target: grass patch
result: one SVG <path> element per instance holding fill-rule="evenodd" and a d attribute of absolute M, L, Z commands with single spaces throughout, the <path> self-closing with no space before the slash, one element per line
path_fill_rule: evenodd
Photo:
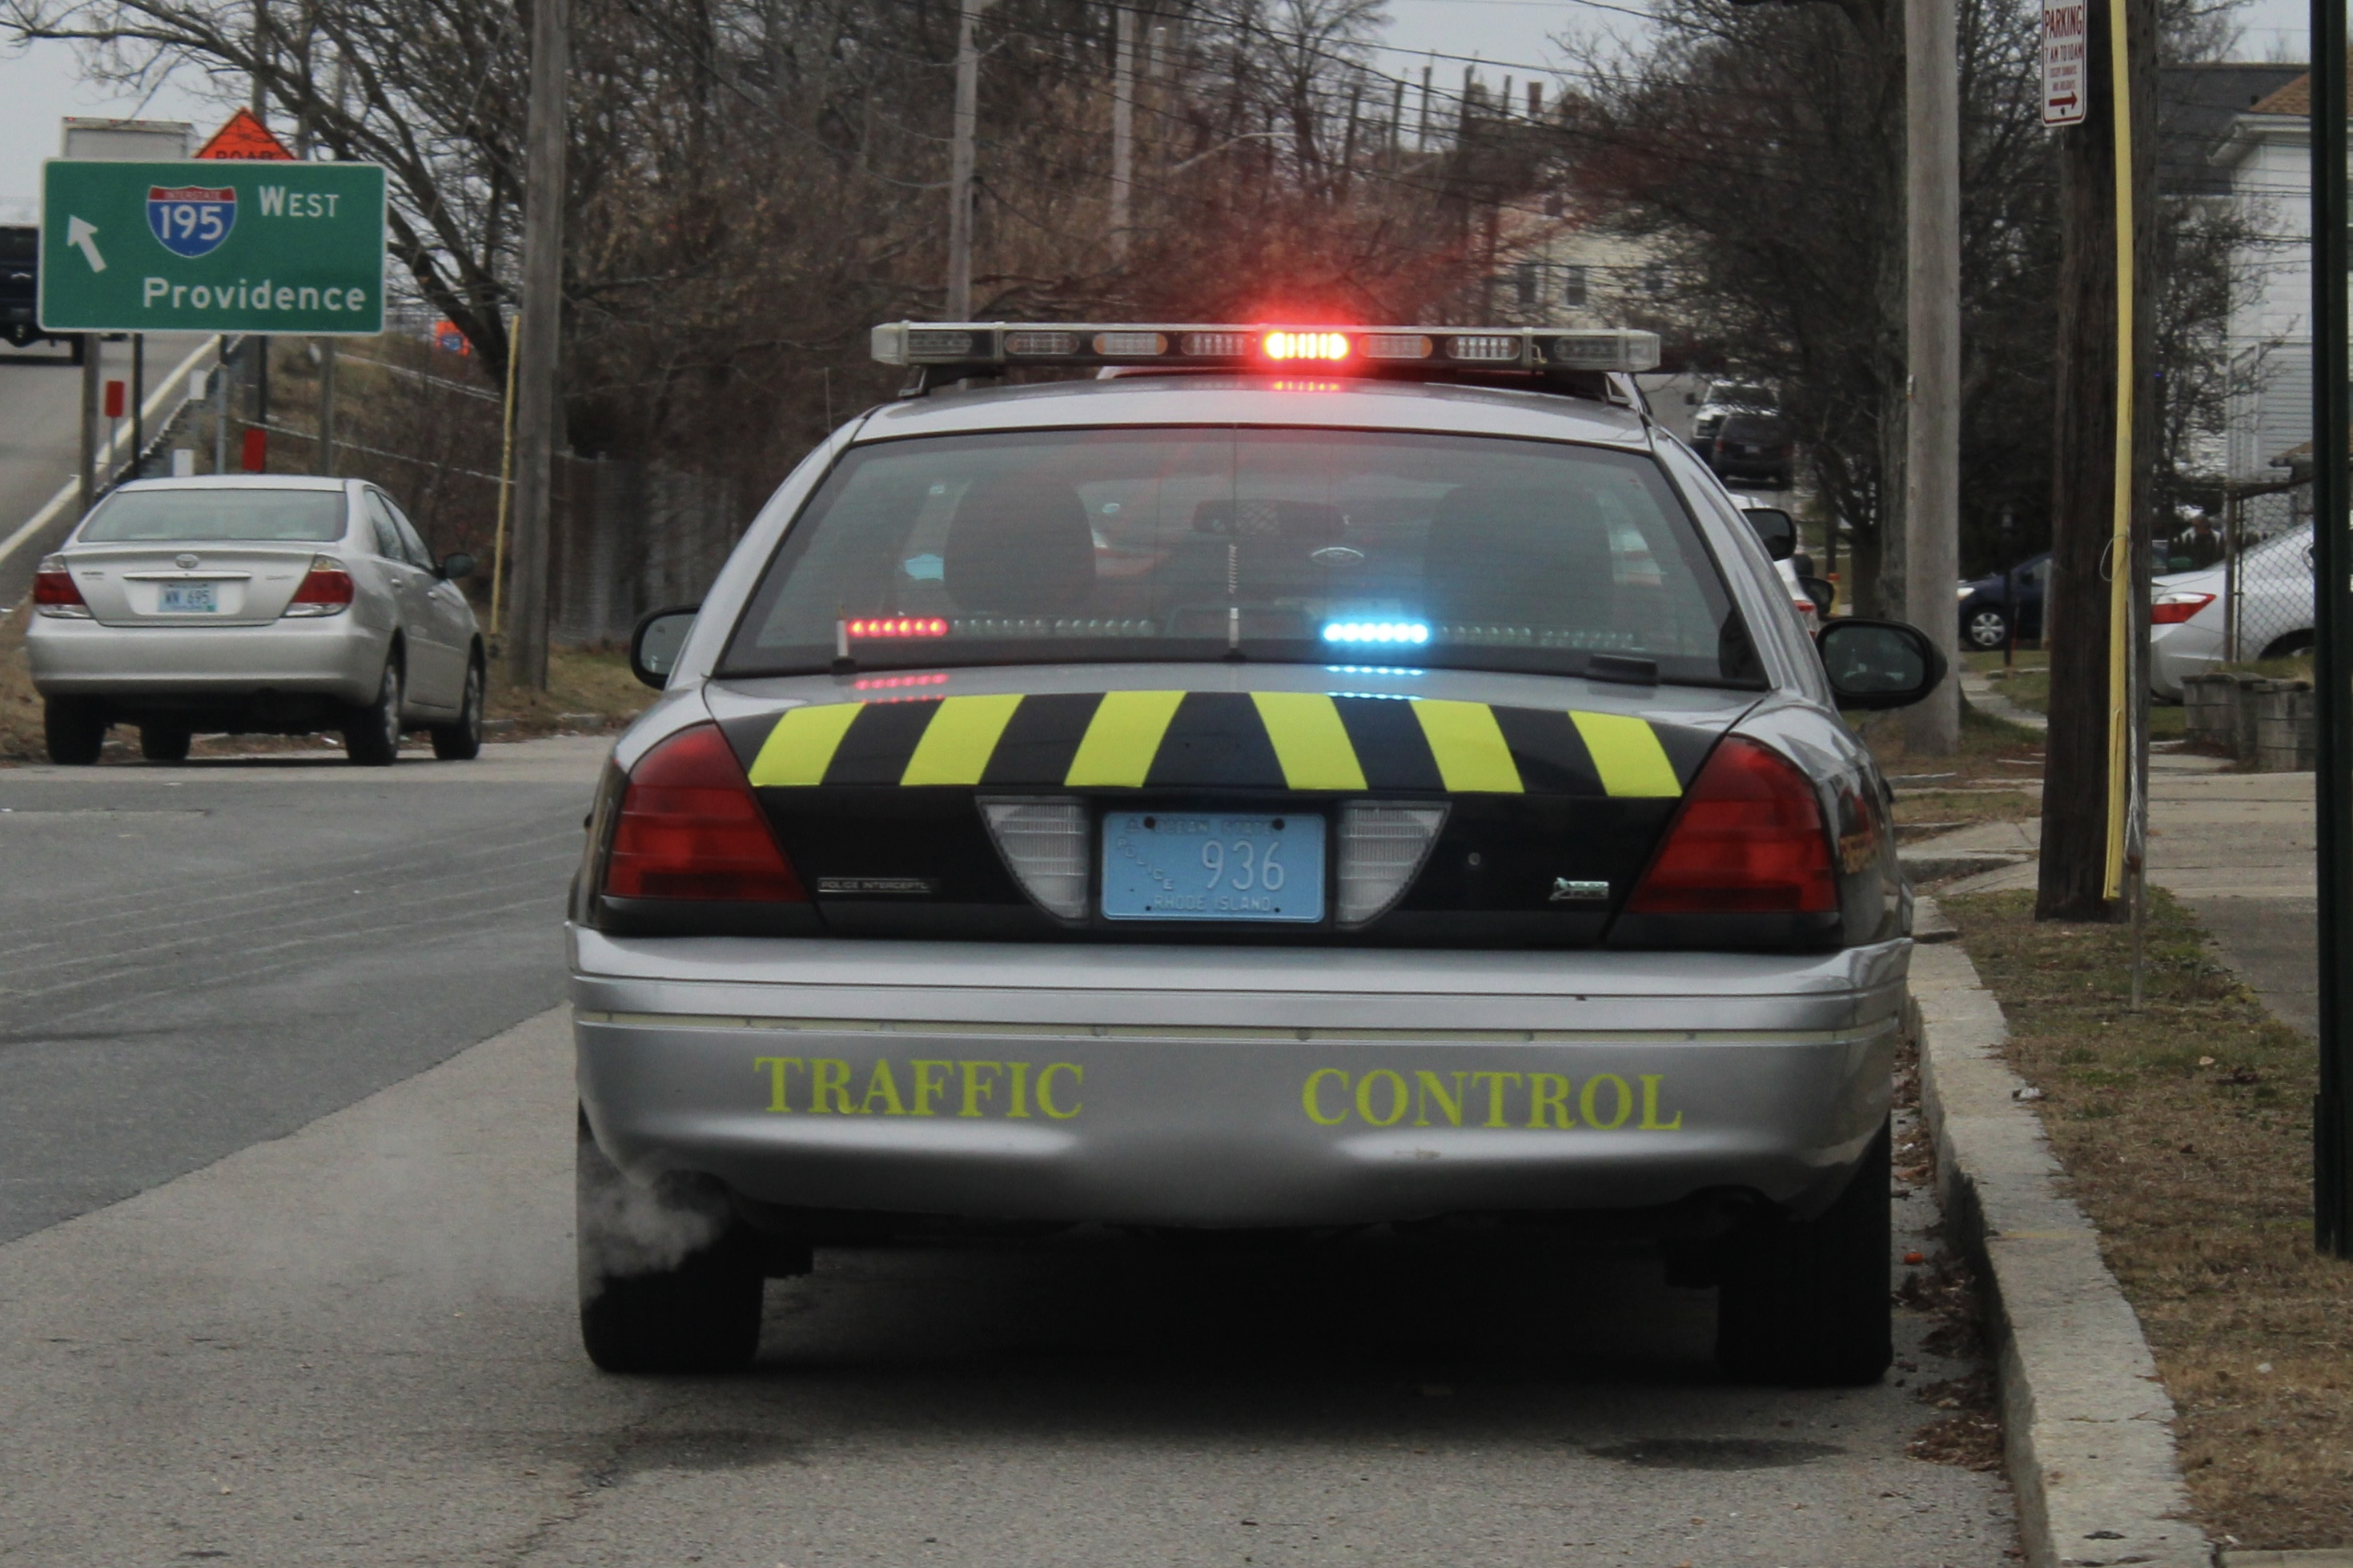
<path fill-rule="evenodd" d="M 2147 1005 L 2128 1012 L 2130 938 L 2127 927 L 2034 922 L 2030 894 L 1990 894 L 1941 900 L 2009 1018 L 2010 1065 L 2045 1093 L 2042 1118 L 2077 1198 L 2101 1231 L 2104 1255 L 2139 1316 L 2178 1408 L 2181 1458 L 2200 1523 L 2226 1544 L 2269 1550 L 2343 1546 L 2353 1537 L 2353 1266 L 2317 1256 L 2311 1244 L 2311 1102 L 2316 1074 L 2314 1045 L 2269 1016 L 2251 992 L 2214 961 L 2196 923 L 2161 890 L 2150 891 Z"/>
<path fill-rule="evenodd" d="M 1991 784 L 1962 790 L 1935 788 L 1896 789 L 1893 817 L 1900 836 L 1908 838 L 1930 836 L 1989 822 L 2028 821 L 2040 816 L 2041 797 L 2032 792 L 2001 789 Z"/>
<path fill-rule="evenodd" d="M 1963 704 L 1959 752 L 1950 756 L 1926 755 L 1913 760 L 1905 745 L 1905 711 L 1850 712 L 1843 716 L 1893 782 L 1900 803 L 1907 793 L 1917 790 L 1952 791 L 2041 782 L 2045 734 Z"/>

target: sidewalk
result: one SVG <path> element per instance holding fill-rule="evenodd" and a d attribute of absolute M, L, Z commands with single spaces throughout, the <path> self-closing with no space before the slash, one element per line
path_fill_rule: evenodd
<path fill-rule="evenodd" d="M 2179 899 L 2213 937 L 2225 961 L 2253 985 L 2276 1017 L 2310 1036 L 2316 1030 L 2315 840 L 2312 773 L 2230 773 L 2214 759 L 2163 752 L 2152 757 L 2149 839 L 2150 879 Z M 2003 851 L 2033 855 L 2039 847 L 2040 823 L 1990 823 L 1906 847 L 1907 852 Z M 2035 888 L 2037 868 L 2031 858 L 1940 887 L 1939 896 Z"/>

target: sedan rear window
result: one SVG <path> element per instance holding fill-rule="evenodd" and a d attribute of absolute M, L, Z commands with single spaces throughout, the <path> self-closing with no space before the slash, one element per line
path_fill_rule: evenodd
<path fill-rule="evenodd" d="M 1324 430 L 1185 427 L 1031 432 L 914 438 L 851 448 L 786 533 L 723 659 L 721 675 L 802 673 L 830 668 L 843 648 L 858 667 L 1219 659 L 1456 667 L 1579 675 L 1599 655 L 1651 661 L 1666 680 L 1757 685 L 1750 643 L 1694 525 L 1648 455 L 1571 445 L 1488 437 Z"/>
<path fill-rule="evenodd" d="M 340 490 L 224 489 L 118 490 L 95 511 L 78 534 L 79 542 L 269 541 L 324 542 L 340 539 L 344 532 L 344 497 Z"/>

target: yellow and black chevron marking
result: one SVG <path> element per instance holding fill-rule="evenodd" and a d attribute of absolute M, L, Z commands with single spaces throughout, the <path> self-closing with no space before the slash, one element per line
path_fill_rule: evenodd
<path fill-rule="evenodd" d="M 1714 735 L 1621 715 L 1508 707 L 1457 700 L 1406 700 L 1282 692 L 1230 693 L 1131 690 L 1095 694 L 991 695 L 813 705 L 788 710 L 764 733 L 736 731 L 754 786 L 837 785 L 1269 789 L 1561 795 L 1632 798 L 1679 796 Z"/>

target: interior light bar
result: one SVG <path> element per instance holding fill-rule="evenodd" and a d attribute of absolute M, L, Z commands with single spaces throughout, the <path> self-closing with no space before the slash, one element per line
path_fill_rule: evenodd
<path fill-rule="evenodd" d="M 902 321 L 876 325 L 871 331 L 871 355 L 880 363 L 972 374 L 1024 366 L 1090 367 L 1143 365 L 1251 369 L 1303 363 L 1351 368 L 1368 374 L 1384 366 L 1480 371 L 1634 373 L 1658 368 L 1661 339 L 1653 332 L 1630 329 L 1396 326 L 1346 327 L 1196 323 L 927 322 Z"/>

